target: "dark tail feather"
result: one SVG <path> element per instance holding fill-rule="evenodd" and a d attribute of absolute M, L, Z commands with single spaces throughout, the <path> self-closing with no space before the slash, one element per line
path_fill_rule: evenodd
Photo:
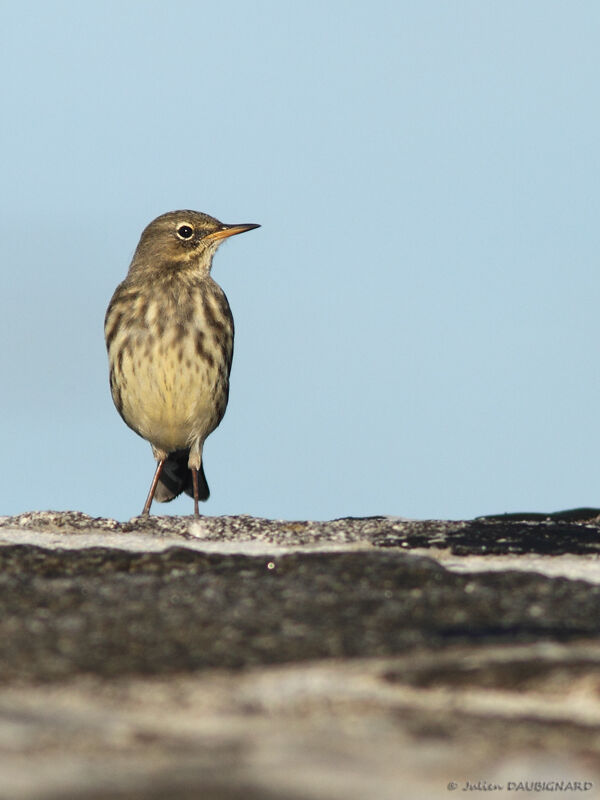
<path fill-rule="evenodd" d="M 184 492 L 193 498 L 193 488 L 192 473 L 188 466 L 189 450 L 179 450 L 169 455 L 164 465 L 156 490 L 154 499 L 160 502 L 168 502 Z M 198 475 L 199 493 L 199 500 L 206 501 L 209 497 L 210 492 L 205 475 L 203 465 L 201 465 Z"/>

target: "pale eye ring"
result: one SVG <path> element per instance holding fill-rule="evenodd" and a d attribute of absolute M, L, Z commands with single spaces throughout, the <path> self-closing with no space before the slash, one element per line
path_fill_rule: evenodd
<path fill-rule="evenodd" d="M 176 233 L 179 238 L 183 240 L 188 240 L 192 238 L 194 234 L 194 229 L 190 225 L 186 224 L 181 224 L 177 229 Z"/>

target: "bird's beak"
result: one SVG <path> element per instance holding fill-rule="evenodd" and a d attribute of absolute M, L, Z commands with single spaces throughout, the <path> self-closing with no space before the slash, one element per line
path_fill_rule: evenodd
<path fill-rule="evenodd" d="M 212 233 L 206 235 L 205 239 L 219 240 L 260 227 L 260 225 L 258 224 L 249 223 L 247 224 L 223 225 L 222 228 Z"/>

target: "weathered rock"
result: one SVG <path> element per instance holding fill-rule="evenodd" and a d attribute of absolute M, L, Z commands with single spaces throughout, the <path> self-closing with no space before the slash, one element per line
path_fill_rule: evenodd
<path fill-rule="evenodd" d="M 345 798 L 447 797 L 449 782 L 496 785 L 494 796 L 519 797 L 518 781 L 587 781 L 595 785 L 561 792 L 561 797 L 592 796 L 600 784 L 600 572 L 597 558 L 600 528 L 593 509 L 534 519 L 488 518 L 465 522 L 413 521 L 382 517 L 316 522 L 282 522 L 241 517 L 203 519 L 154 517 L 121 523 L 62 512 L 36 512 L 0 521 L 0 797 L 28 800 L 83 798 Z"/>

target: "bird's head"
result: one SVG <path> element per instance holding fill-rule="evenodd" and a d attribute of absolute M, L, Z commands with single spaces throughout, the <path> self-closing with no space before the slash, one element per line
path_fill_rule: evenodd
<path fill-rule="evenodd" d="M 213 255 L 220 243 L 228 237 L 259 227 L 259 224 L 225 224 L 205 213 L 188 210 L 167 212 L 152 221 L 143 231 L 131 264 L 130 271 L 162 270 L 188 268 L 209 272 Z"/>

